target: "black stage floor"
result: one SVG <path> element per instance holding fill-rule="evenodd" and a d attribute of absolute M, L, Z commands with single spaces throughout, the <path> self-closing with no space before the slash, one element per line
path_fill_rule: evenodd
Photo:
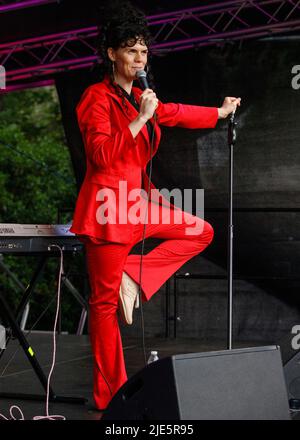
<path fill-rule="evenodd" d="M 49 415 L 62 415 L 68 420 L 97 420 L 101 419 L 102 414 L 95 410 L 92 397 L 92 358 L 88 336 L 64 335 L 57 335 L 57 343 L 56 362 L 51 381 L 51 385 L 55 394 L 61 396 L 83 397 L 88 400 L 86 404 L 50 403 L 49 408 Z M 0 413 L 9 418 L 9 410 L 12 405 L 16 405 L 20 407 L 24 415 L 25 420 L 30 420 L 35 416 L 41 416 L 46 414 L 46 398 L 41 385 L 18 341 L 12 340 L 8 345 L 0 361 L 0 393 L 33 394 L 40 394 L 44 398 L 40 401 L 0 398 Z M 226 341 L 205 343 L 196 339 L 168 338 L 156 338 L 154 339 L 146 339 L 147 353 L 151 350 L 158 350 L 159 358 L 177 354 L 221 350 L 226 349 Z M 48 333 L 32 333 L 27 337 L 45 374 L 49 373 L 52 361 L 53 345 L 53 336 Z M 144 367 L 144 358 L 141 338 L 123 340 L 128 376 L 131 376 Z M 260 346 L 269 344 L 243 342 L 234 344 L 234 348 Z M 292 413 L 292 419 L 300 419 L 300 413 Z M 17 418 L 21 417 L 15 412 Z"/>

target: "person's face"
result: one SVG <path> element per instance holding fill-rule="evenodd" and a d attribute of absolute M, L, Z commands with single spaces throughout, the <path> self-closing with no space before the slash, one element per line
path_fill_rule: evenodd
<path fill-rule="evenodd" d="M 132 81 L 135 79 L 137 70 L 143 70 L 147 63 L 148 49 L 144 42 L 139 40 L 131 47 L 129 46 L 121 47 L 116 50 L 112 48 L 108 48 L 108 55 L 110 59 L 114 62 L 114 74 L 116 79 L 121 77 L 127 81 Z"/>

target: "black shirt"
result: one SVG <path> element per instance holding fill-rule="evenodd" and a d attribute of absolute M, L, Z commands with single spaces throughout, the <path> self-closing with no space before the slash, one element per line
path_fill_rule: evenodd
<path fill-rule="evenodd" d="M 119 87 L 123 94 L 126 98 L 136 109 L 139 113 L 139 106 L 135 99 L 133 92 L 132 90 L 130 95 L 119 85 Z M 150 121 L 148 120 L 146 124 L 149 136 L 149 137 L 150 143 L 152 138 L 153 127 Z"/>

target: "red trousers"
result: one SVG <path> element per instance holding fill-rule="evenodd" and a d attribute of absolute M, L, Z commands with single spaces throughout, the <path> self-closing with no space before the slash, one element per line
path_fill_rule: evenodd
<path fill-rule="evenodd" d="M 101 241 L 97 243 L 87 240 L 86 245 L 86 254 L 91 290 L 91 295 L 89 300 L 90 310 L 90 335 L 94 360 L 94 398 L 97 408 L 102 409 L 106 407 L 113 396 L 127 379 L 117 313 L 119 297 L 119 291 L 123 270 L 139 284 L 140 260 L 140 255 L 129 255 L 131 248 L 142 239 L 144 224 L 136 224 L 132 242 L 124 244 Z M 157 290 L 165 283 L 168 278 L 190 259 L 205 249 L 213 239 L 213 227 L 205 221 L 197 218 L 198 225 L 201 221 L 202 229 L 193 235 L 187 235 L 186 229 L 191 226 L 184 221 L 180 224 L 175 224 L 173 219 L 167 224 L 147 224 L 145 237 L 166 239 L 154 249 L 143 257 L 142 274 L 142 301 L 148 301 Z M 165 208 L 161 207 L 161 214 L 163 217 Z M 188 214 L 189 218 L 197 219 Z"/>

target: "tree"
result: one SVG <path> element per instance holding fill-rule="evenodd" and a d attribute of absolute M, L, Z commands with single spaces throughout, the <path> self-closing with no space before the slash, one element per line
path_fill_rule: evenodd
<path fill-rule="evenodd" d="M 58 210 L 62 208 L 70 208 L 68 215 L 63 218 L 64 224 L 72 220 L 72 210 L 76 196 L 76 185 L 68 150 L 65 141 L 57 95 L 54 87 L 46 87 L 15 92 L 3 95 L 0 104 L 0 223 L 11 223 L 52 224 L 57 223 Z M 43 309 L 55 296 L 57 267 L 58 263 L 57 259 L 51 259 L 48 264 L 31 303 L 30 322 L 34 322 Z M 35 265 L 35 257 L 25 257 L 5 256 L 4 261 L 25 285 L 28 283 Z M 12 307 L 16 307 L 20 297 L 11 281 L 5 274 L 0 272 L 0 289 L 6 296 Z M 53 322 L 53 314 L 47 313 L 37 328 L 49 330 Z M 64 320 L 67 331 L 74 331 L 73 321 L 71 317 Z M 71 304 L 67 296 L 62 305 L 70 311 Z M 75 262 L 75 272 L 79 271 L 82 264 L 82 260 Z"/>

